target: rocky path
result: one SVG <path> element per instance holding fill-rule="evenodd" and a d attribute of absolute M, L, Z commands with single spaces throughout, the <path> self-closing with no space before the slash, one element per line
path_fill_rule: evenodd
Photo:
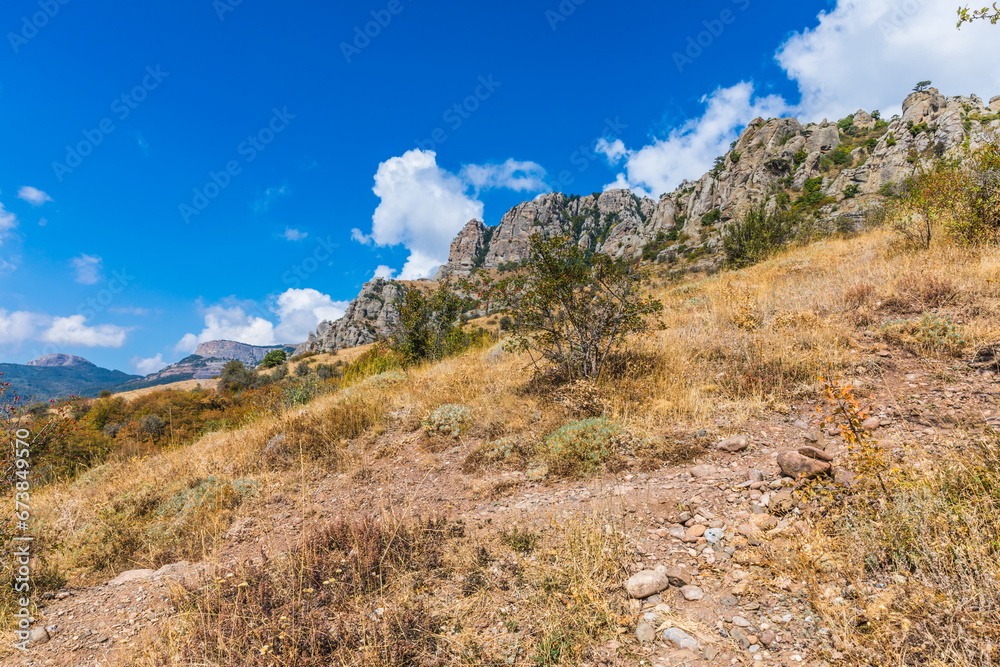
<path fill-rule="evenodd" d="M 831 457 L 834 466 L 845 460 L 845 444 L 817 421 L 814 404 L 802 404 L 751 423 L 720 425 L 713 450 L 691 465 L 577 481 L 538 483 L 518 478 L 505 493 L 494 499 L 485 498 L 474 480 L 457 473 L 461 451 L 418 452 L 407 467 L 381 467 L 363 479 L 345 474 L 307 478 L 235 522 L 214 560 L 222 566 L 259 555 L 262 547 L 272 554 L 290 548 L 309 523 L 348 512 L 403 506 L 411 514 L 446 512 L 469 521 L 544 523 L 563 516 L 599 511 L 612 513 L 635 539 L 631 578 L 622 582 L 628 592 L 632 624 L 626 633 L 598 650 L 595 665 L 637 664 L 618 656 L 630 653 L 646 665 L 836 665 L 840 658 L 831 630 L 809 611 L 804 582 L 775 576 L 768 561 L 771 547 L 796 536 L 805 521 L 793 480 L 780 474 L 779 453 L 815 450 L 804 458 L 815 463 Z M 869 426 L 885 449 L 900 457 L 912 446 L 929 453 L 964 433 L 1000 427 L 1000 367 L 990 351 L 977 361 L 929 362 L 891 351 L 875 351 L 845 379 L 871 398 Z M 0 665 L 55 666 L 114 665 L 127 658 L 146 632 L 155 632 L 163 619 L 174 612 L 170 599 L 175 586 L 213 575 L 207 565 L 179 563 L 156 570 L 130 571 L 103 585 L 60 592 L 42 602 L 30 653 L 7 654 Z M 834 599 L 848 592 L 830 589 L 822 594 Z M 724 438 L 721 430 L 738 431 L 737 437 Z"/>

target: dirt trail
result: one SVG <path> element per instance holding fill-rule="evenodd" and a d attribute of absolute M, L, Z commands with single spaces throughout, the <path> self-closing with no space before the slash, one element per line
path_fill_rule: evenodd
<path fill-rule="evenodd" d="M 221 571 L 262 551 L 275 555 L 294 546 L 305 527 L 322 519 L 386 509 L 412 515 L 443 514 L 472 523 L 539 525 L 598 510 L 611 514 L 635 537 L 632 571 L 666 569 L 675 583 L 650 599 L 630 601 L 633 623 L 619 639 L 598 649 L 594 664 L 636 664 L 615 656 L 626 643 L 650 665 L 829 665 L 839 661 L 831 634 L 807 608 L 802 582 L 775 579 L 768 574 L 765 545 L 792 537 L 802 519 L 791 500 L 786 514 L 773 511 L 783 485 L 775 462 L 777 452 L 813 444 L 845 460 L 843 441 L 822 431 L 816 420 L 815 403 L 801 402 L 789 412 L 742 424 L 718 424 L 718 432 L 704 434 L 715 442 L 733 431 L 747 435 L 750 447 L 738 454 L 713 449 L 690 465 L 663 468 L 649 473 L 626 472 L 583 481 L 523 482 L 498 499 L 483 499 L 474 479 L 459 472 L 465 449 L 430 453 L 415 445 L 419 434 L 393 435 L 410 455 L 405 466 L 396 461 L 374 461 L 366 476 L 342 474 L 301 478 L 301 483 L 238 518 L 213 559 Z M 927 361 L 899 352 L 871 348 L 856 369 L 842 380 L 859 385 L 859 394 L 873 396 L 868 412 L 880 418 L 875 437 L 894 455 L 903 455 L 905 445 L 931 453 L 959 431 L 971 432 L 1000 427 L 1000 386 L 990 365 L 974 368 L 967 360 Z M 208 565 L 179 563 L 155 572 L 135 572 L 103 585 L 61 592 L 42 603 L 36 628 L 52 627 L 51 638 L 23 654 L 6 655 L 0 665 L 86 666 L 120 664 L 147 633 L 156 632 L 173 609 L 170 592 L 182 581 L 214 576 Z M 694 642 L 686 647 L 663 639 L 662 631 L 674 627 Z M 656 641 L 637 644 L 635 631 L 646 632 L 655 631 Z"/>

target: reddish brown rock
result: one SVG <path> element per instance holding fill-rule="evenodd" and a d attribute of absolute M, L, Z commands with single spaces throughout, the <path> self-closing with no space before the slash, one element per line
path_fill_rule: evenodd
<path fill-rule="evenodd" d="M 818 448 L 806 446 L 798 449 L 798 453 L 810 458 L 819 460 L 821 461 L 830 462 L 834 460 L 834 456 L 831 454 Z"/>
<path fill-rule="evenodd" d="M 778 465 L 783 475 L 797 479 L 805 477 L 812 477 L 829 473 L 831 469 L 830 463 L 805 456 L 795 451 L 786 451 L 780 453 L 777 458 Z"/>

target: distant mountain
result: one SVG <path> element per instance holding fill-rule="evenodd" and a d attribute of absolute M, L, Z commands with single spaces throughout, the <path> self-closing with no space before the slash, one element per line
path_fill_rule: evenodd
<path fill-rule="evenodd" d="M 295 346 L 289 345 L 267 346 L 256 346 L 232 341 L 221 340 L 205 342 L 199 345 L 195 353 L 148 376 L 128 382 L 121 390 L 126 391 L 193 379 L 209 379 L 219 375 L 224 365 L 229 361 L 237 360 L 249 367 L 254 367 L 260 363 L 268 352 L 275 350 L 285 350 L 289 355 L 294 352 Z"/>
<path fill-rule="evenodd" d="M 41 357 L 25 364 L 0 364 L 0 381 L 10 383 L 14 395 L 22 397 L 24 401 L 46 401 L 50 399 L 74 396 L 92 397 L 104 390 L 115 390 L 127 382 L 141 377 L 114 370 L 101 368 L 81 357 L 62 354 L 54 354 Z"/>

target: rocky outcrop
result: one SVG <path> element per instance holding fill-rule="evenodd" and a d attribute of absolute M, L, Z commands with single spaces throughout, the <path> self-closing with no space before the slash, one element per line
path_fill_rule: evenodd
<path fill-rule="evenodd" d="M 271 350 L 284 350 L 291 355 L 295 347 L 288 345 L 266 346 L 256 346 L 233 341 L 217 340 L 199 344 L 194 353 L 154 373 L 127 383 L 120 389 L 127 391 L 192 379 L 198 380 L 215 378 L 220 374 L 225 364 L 231 361 L 239 361 L 251 368 L 256 367 Z"/>
<path fill-rule="evenodd" d="M 463 276 L 469 275 L 476 268 L 482 265 L 493 229 L 487 228 L 483 222 L 476 220 L 470 220 L 454 239 L 451 244 L 448 263 L 442 266 L 435 279 L 440 279 L 448 275 Z"/>
<path fill-rule="evenodd" d="M 288 345 L 266 346 L 256 346 L 238 342 L 223 340 L 200 343 L 194 354 L 202 358 L 226 361 L 237 360 L 248 366 L 256 366 L 263 360 L 267 353 L 275 350 L 288 349 L 292 347 Z"/>
<path fill-rule="evenodd" d="M 394 303 L 405 287 L 399 282 L 377 278 L 364 285 L 358 297 L 351 302 L 342 318 L 333 323 L 325 321 L 318 326 L 317 331 L 309 334 L 309 339 L 295 350 L 295 355 L 310 352 L 325 352 L 358 346 L 375 342 L 380 335 L 386 334 L 399 315 Z"/>
<path fill-rule="evenodd" d="M 803 124 L 792 118 L 753 120 L 712 170 L 693 182 L 685 181 L 673 192 L 665 194 L 656 201 L 619 188 L 582 197 L 548 192 L 509 210 L 496 227 L 488 227 L 478 220 L 469 221 L 452 243 L 448 260 L 434 279 L 468 275 L 475 268 L 495 270 L 513 267 L 527 258 L 531 235 L 568 237 L 574 244 L 616 257 L 656 259 L 689 270 L 712 270 L 720 264 L 721 228 L 762 203 L 772 209 L 808 200 L 803 211 L 821 227 L 856 226 L 883 199 L 887 186 L 901 182 L 935 158 L 959 155 L 964 145 L 974 148 L 1000 135 L 1000 95 L 987 104 L 977 97 L 945 97 L 932 87 L 906 97 L 901 115 L 885 121 L 875 112 L 861 110 L 840 121 Z M 372 281 L 338 323 L 324 323 L 299 350 L 331 350 L 370 342 L 385 331 L 393 312 L 368 294 L 380 294 L 387 282 Z"/>
<path fill-rule="evenodd" d="M 45 367 L 62 367 L 85 366 L 94 366 L 94 364 L 86 359 L 78 356 L 59 353 L 43 356 L 31 361 L 27 362 L 26 366 Z"/>

